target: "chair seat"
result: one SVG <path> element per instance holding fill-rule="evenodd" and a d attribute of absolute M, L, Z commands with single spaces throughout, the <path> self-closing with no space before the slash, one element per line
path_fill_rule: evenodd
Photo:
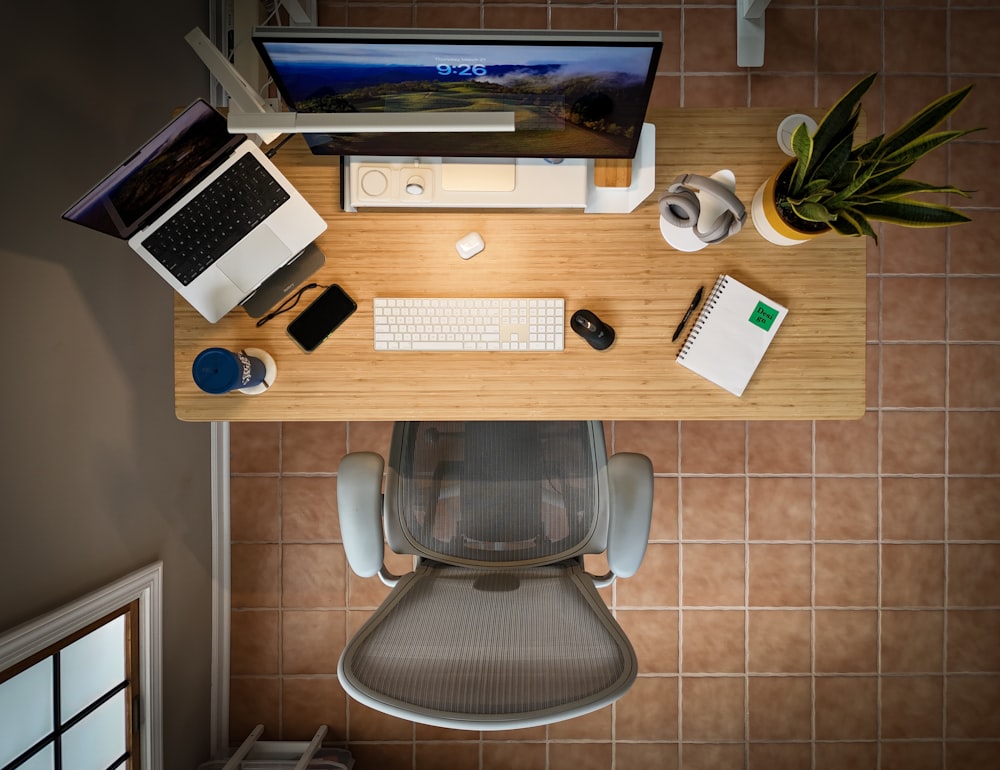
<path fill-rule="evenodd" d="M 529 568 L 473 568 L 452 566 L 426 560 L 397 584 L 388 598 L 350 642 L 340 658 L 340 682 L 351 696 L 378 710 L 430 724 L 454 728 L 488 730 L 544 724 L 594 711 L 620 697 L 632 685 L 638 669 L 634 651 L 576 558 L 554 564 Z"/>

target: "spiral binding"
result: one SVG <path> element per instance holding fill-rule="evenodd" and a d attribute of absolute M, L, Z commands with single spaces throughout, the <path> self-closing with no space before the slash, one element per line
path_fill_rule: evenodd
<path fill-rule="evenodd" d="M 677 357 L 677 360 L 684 360 L 697 338 L 722 293 L 728 285 L 728 277 L 725 275 L 720 275 L 713 287 L 705 304 L 690 331 Z"/>

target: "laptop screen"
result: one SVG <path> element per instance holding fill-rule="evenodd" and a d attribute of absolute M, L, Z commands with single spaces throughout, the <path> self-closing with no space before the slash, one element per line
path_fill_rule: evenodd
<path fill-rule="evenodd" d="M 228 133 L 226 119 L 206 102 L 198 99 L 62 215 L 64 219 L 126 240 L 175 201 L 216 167 L 218 160 L 228 155 L 231 149 L 246 139 L 245 135 Z"/>

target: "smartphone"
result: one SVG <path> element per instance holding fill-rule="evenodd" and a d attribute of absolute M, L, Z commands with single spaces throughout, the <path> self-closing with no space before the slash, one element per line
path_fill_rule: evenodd
<path fill-rule="evenodd" d="M 328 288 L 309 305 L 294 319 L 287 325 L 287 334 L 306 352 L 312 352 L 357 309 L 357 304 L 339 285 L 335 284 Z"/>

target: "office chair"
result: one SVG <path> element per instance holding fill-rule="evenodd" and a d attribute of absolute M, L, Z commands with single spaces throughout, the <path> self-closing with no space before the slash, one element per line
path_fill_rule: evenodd
<path fill-rule="evenodd" d="M 429 725 L 470 730 L 498 730 L 548 724 L 594 711 L 620 698 L 631 687 L 637 672 L 636 654 L 596 589 L 636 572 L 646 551 L 652 507 L 652 465 L 644 455 L 620 452 L 607 459 L 601 422 L 404 422 L 395 424 L 382 496 L 384 460 L 378 453 L 348 453 L 339 465 L 337 491 L 342 536 L 349 565 L 361 577 L 379 576 L 394 589 L 347 645 L 338 664 L 339 681 L 352 698 L 380 712 Z M 397 579 L 383 567 L 384 537 L 392 551 L 415 556 L 413 571 Z M 599 578 L 584 571 L 582 555 L 606 552 L 610 571 Z"/>

